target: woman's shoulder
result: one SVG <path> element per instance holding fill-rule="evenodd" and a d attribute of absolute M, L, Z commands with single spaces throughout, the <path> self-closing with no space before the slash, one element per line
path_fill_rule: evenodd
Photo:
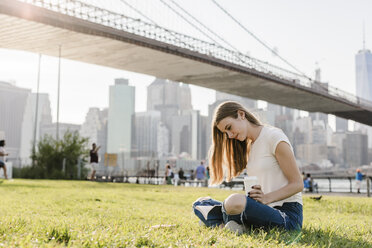
<path fill-rule="evenodd" d="M 288 139 L 288 138 L 284 132 L 283 133 L 282 129 L 272 126 L 265 126 L 265 132 L 266 140 L 271 141 L 269 142 L 274 142 L 274 143 L 279 140 L 283 140 L 287 141 Z"/>
<path fill-rule="evenodd" d="M 267 134 L 284 134 L 284 131 L 283 133 L 282 129 L 272 126 L 268 125 L 264 125 L 264 129 Z"/>

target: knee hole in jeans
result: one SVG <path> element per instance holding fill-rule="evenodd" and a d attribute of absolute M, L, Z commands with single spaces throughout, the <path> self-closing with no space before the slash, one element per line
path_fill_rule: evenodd
<path fill-rule="evenodd" d="M 246 204 L 246 199 L 244 195 L 240 194 L 231 194 L 224 202 L 224 208 L 226 212 L 226 214 L 230 215 L 234 215 L 242 213 L 244 211 Z"/>

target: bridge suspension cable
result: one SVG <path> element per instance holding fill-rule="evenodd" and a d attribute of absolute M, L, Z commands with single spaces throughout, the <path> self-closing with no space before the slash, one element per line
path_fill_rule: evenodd
<path fill-rule="evenodd" d="M 228 16 L 236 23 L 245 31 L 255 39 L 262 45 L 270 51 L 281 59 L 282 61 L 293 69 L 295 70 L 303 76 L 311 80 L 311 81 L 313 80 L 304 73 L 298 69 L 293 65 L 281 56 L 278 53 L 278 52 L 269 47 L 267 44 L 257 37 L 254 33 L 250 31 L 240 22 L 235 18 L 224 8 L 219 4 L 218 4 L 216 0 L 211 0 L 216 6 Z"/>
<path fill-rule="evenodd" d="M 185 13 L 191 18 L 198 23 L 207 30 L 214 35 L 219 39 L 222 41 L 234 50 L 238 52 L 240 52 L 239 50 L 230 43 L 227 41 L 222 37 L 216 33 L 207 26 L 205 25 L 200 21 L 181 6 L 176 2 L 174 0 L 170 0 L 170 1 Z"/>
<path fill-rule="evenodd" d="M 153 24 L 159 27 L 160 27 L 156 22 L 148 17 L 136 8 L 124 0 L 119 0 L 127 6 L 131 8 L 133 10 L 138 14 L 143 17 L 149 21 Z M 185 45 L 186 47 L 190 44 L 186 44 L 185 42 L 175 35 L 169 30 L 167 30 L 172 37 L 173 37 L 181 43 Z"/>
<path fill-rule="evenodd" d="M 194 24 L 191 22 L 185 17 L 171 6 L 163 0 L 160 0 L 161 4 L 162 3 L 176 14 L 185 21 L 201 33 L 217 44 L 219 44 L 218 41 L 217 41 L 202 30 Z M 173 0 L 172 2 L 174 3 Z"/>
<path fill-rule="evenodd" d="M 146 19 L 152 23 L 156 25 L 158 25 L 157 23 L 144 14 L 136 8 L 134 7 L 124 0 L 120 0 L 120 2 L 121 2 L 130 8 L 138 14 Z"/>
<path fill-rule="evenodd" d="M 192 23 L 185 17 L 180 13 L 164 1 L 160 0 L 163 4 L 171 10 L 177 15 L 196 29 L 201 33 L 210 39 L 217 45 L 223 47 L 220 43 L 211 37 L 202 30 Z M 138 14 L 146 19 L 156 26 L 159 26 L 156 22 L 148 17 L 135 7 L 124 0 L 119 0 Z M 244 59 L 239 56 L 240 52 L 240 51 L 231 45 L 230 45 L 236 52 L 235 56 L 237 60 L 238 60 L 243 63 L 247 63 L 247 59 Z M 266 69 L 263 67 L 257 62 L 253 58 L 249 57 L 249 59 L 252 64 L 252 62 L 257 66 L 255 67 L 259 67 L 264 70 Z M 181 40 L 176 36 L 173 34 L 171 34 L 175 39 L 182 43 L 186 46 L 190 46 L 190 44 L 187 44 Z M 194 17 L 192 17 L 193 19 L 204 27 L 206 28 L 206 26 L 199 21 Z M 211 29 L 210 31 L 218 37 L 217 33 L 216 35 Z M 177 5 L 178 7 L 183 9 L 181 6 Z M 220 36 L 220 39 L 224 39 L 222 38 Z"/>
<path fill-rule="evenodd" d="M 243 54 L 235 47 L 230 43 L 223 38 L 205 25 L 181 6 L 174 1 L 170 0 L 171 2 L 179 8 L 191 18 L 211 33 L 219 39 L 226 43 L 229 46 L 236 52 L 235 57 L 240 61 L 243 63 L 247 63 L 247 60 L 243 58 L 239 55 Z M 211 37 L 198 27 L 192 23 L 185 17 L 176 10 L 173 8 L 163 0 L 160 0 L 164 5 L 170 9 L 180 17 L 204 35 L 213 41 L 217 45 L 224 47 L 224 46 L 217 41 Z M 263 68 L 263 67 L 252 58 L 246 55 L 244 56 L 249 57 L 250 61 L 251 62 L 252 62 L 257 66 Z"/>

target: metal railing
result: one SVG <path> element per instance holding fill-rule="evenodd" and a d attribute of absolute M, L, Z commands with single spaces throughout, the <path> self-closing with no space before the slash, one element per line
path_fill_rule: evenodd
<path fill-rule="evenodd" d="M 326 86 L 308 77 L 279 67 L 249 56 L 245 54 L 225 48 L 217 44 L 211 43 L 161 27 L 155 24 L 150 23 L 97 7 L 80 1 L 70 0 L 15 0 L 30 4 L 73 17 L 79 18 L 87 21 L 116 29 L 158 41 L 205 55 L 217 59 L 262 73 L 274 78 L 285 80 L 288 82 L 308 88 L 320 94 L 337 97 L 372 110 L 372 102 L 361 98 L 332 86 Z"/>

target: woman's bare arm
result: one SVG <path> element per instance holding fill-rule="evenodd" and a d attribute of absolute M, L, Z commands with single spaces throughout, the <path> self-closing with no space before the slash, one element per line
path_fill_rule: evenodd
<path fill-rule="evenodd" d="M 261 190 L 261 186 L 256 186 L 250 193 L 250 197 L 264 204 L 267 204 L 285 199 L 303 190 L 303 184 L 302 177 L 298 168 L 292 151 L 288 143 L 282 141 L 276 146 L 275 156 L 282 171 L 284 175 L 288 181 L 287 185 L 275 191 L 265 194 Z"/>

